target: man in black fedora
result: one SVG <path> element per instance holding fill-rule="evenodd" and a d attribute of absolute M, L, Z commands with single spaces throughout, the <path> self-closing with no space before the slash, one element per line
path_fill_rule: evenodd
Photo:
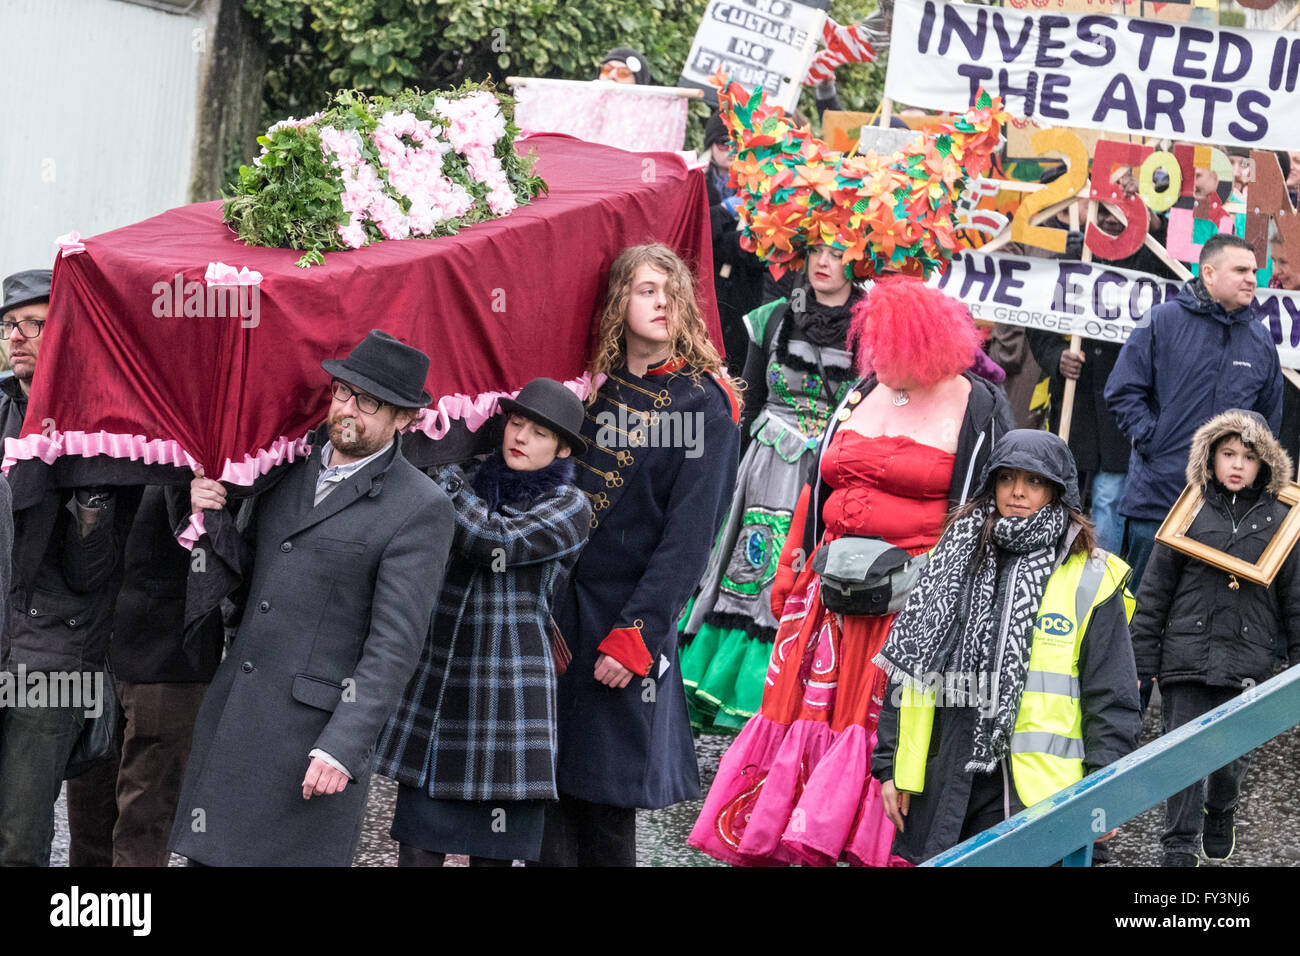
<path fill-rule="evenodd" d="M 445 493 L 403 458 L 397 435 L 431 399 L 423 388 L 430 360 L 422 353 L 375 329 L 345 360 L 325 360 L 321 366 L 332 376 L 329 418 L 311 437 L 313 453 L 287 467 L 273 487 L 251 500 L 239 518 L 246 552 L 238 570 L 243 582 L 233 595 L 239 631 L 203 700 L 171 837 L 171 849 L 203 865 L 350 865 L 359 836 L 375 742 L 416 666 L 430 623 L 453 533 L 454 511 Z M 191 484 L 191 508 L 217 520 L 226 500 L 223 486 L 200 475 Z"/>

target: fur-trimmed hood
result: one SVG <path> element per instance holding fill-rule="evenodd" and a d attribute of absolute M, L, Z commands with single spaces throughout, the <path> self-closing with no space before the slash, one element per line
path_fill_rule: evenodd
<path fill-rule="evenodd" d="M 1265 493 L 1276 497 L 1294 475 L 1294 467 L 1289 456 L 1280 443 L 1272 434 L 1263 418 L 1255 412 L 1238 409 L 1231 409 L 1216 416 L 1197 430 L 1194 434 L 1186 470 L 1186 477 L 1189 484 L 1203 489 L 1208 486 L 1213 473 L 1210 457 L 1215 444 L 1222 438 L 1236 436 L 1259 457 L 1262 465 L 1268 469 L 1267 483 L 1264 488 Z"/>

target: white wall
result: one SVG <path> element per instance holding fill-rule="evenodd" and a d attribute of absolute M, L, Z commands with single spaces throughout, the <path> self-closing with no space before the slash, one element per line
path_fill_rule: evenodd
<path fill-rule="evenodd" d="M 1244 7 L 1226 0 L 1221 0 L 1224 9 L 1231 9 L 1245 14 L 1245 28 L 1265 30 L 1276 30 L 1279 24 L 1291 16 L 1296 11 L 1296 3 L 1292 0 L 1279 0 L 1268 10 L 1256 10 Z M 1297 30 L 1297 20 L 1292 20 L 1285 29 L 1291 31 Z"/>
<path fill-rule="evenodd" d="M 116 0 L 0 0 L 0 231 L 0 277 L 23 269 L 53 266 L 54 237 L 76 228 L 85 237 L 127 225 L 187 202 L 192 173 L 198 78 L 206 37 L 197 14 L 179 15 Z"/>

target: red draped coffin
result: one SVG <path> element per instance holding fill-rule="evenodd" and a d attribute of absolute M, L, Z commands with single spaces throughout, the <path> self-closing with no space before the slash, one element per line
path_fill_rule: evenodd
<path fill-rule="evenodd" d="M 244 245 L 222 221 L 220 202 L 191 205 L 85 241 L 85 252 L 60 257 L 55 266 L 50 313 L 22 438 L 7 440 L 5 461 L 19 503 L 51 479 L 66 483 L 187 480 L 195 463 L 209 474 L 242 485 L 301 450 L 301 437 L 322 420 L 330 403 L 322 359 L 343 357 L 372 328 L 381 328 L 431 355 L 427 388 L 436 403 L 418 425 L 424 435 L 437 439 L 459 424 L 473 430 L 494 411 L 496 397 L 542 375 L 579 385 L 611 263 L 622 247 L 656 240 L 670 245 L 697 271 L 701 301 L 714 341 L 721 342 L 713 296 L 709 219 L 703 174 L 669 153 L 631 153 L 553 134 L 522 139 L 520 149 L 535 149 L 549 192 L 504 218 L 472 226 L 455 236 L 380 242 L 356 251 L 326 253 L 324 265 L 296 268 L 298 252 Z M 213 262 L 261 272 L 254 317 L 186 316 L 175 291 L 200 285 Z"/>

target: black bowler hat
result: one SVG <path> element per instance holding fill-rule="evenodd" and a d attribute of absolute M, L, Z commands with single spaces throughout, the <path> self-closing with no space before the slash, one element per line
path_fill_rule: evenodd
<path fill-rule="evenodd" d="M 561 383 L 553 379 L 542 377 L 533 380 L 522 388 L 515 399 L 500 399 L 499 404 L 503 411 L 518 413 L 556 432 L 579 455 L 586 450 L 586 443 L 580 434 L 584 416 L 583 402 Z"/>
<path fill-rule="evenodd" d="M 430 362 L 428 356 L 420 350 L 402 343 L 382 330 L 372 330 L 362 342 L 358 344 L 345 360 L 330 359 L 320 362 L 324 370 L 347 384 L 356 386 L 383 401 L 402 408 L 423 408 L 433 399 L 423 388 Z"/>
<path fill-rule="evenodd" d="M 714 112 L 706 122 L 703 146 L 705 150 L 716 144 L 728 145 L 729 134 L 719 113 Z"/>
<path fill-rule="evenodd" d="M 3 302 L 0 306 L 0 316 L 15 308 L 37 302 L 49 300 L 52 278 L 52 271 L 47 269 L 37 269 L 16 273 L 3 279 Z"/>

